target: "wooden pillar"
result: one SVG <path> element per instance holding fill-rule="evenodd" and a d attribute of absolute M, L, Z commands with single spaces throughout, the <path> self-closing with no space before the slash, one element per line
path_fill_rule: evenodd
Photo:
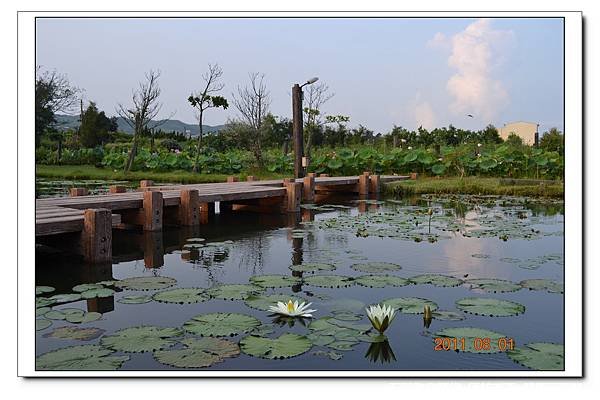
<path fill-rule="evenodd" d="M 126 191 L 126 187 L 122 185 L 112 185 L 110 186 L 109 187 L 109 193 L 113 194 L 118 193 L 125 193 Z"/>
<path fill-rule="evenodd" d="M 198 190 L 186 190 L 181 190 L 180 198 L 179 215 L 180 225 L 189 226 L 194 226 L 199 224 L 200 216 L 200 210 L 199 197 Z"/>
<path fill-rule="evenodd" d="M 248 182 L 252 182 L 257 180 L 255 176 L 249 175 L 248 177 L 247 175 L 247 180 Z"/>
<path fill-rule="evenodd" d="M 154 181 L 152 180 L 141 180 L 140 183 L 140 189 L 144 190 L 144 189 L 149 187 L 154 186 Z"/>
<path fill-rule="evenodd" d="M 89 193 L 87 188 L 70 188 L 69 191 L 69 196 L 72 197 L 87 196 L 88 194 Z"/>
<path fill-rule="evenodd" d="M 380 191 L 381 186 L 380 183 L 380 176 L 378 175 L 371 175 L 370 178 L 370 187 L 369 189 L 371 193 L 379 193 Z"/>
<path fill-rule="evenodd" d="M 418 173 L 414 172 L 410 173 L 410 179 L 413 180 L 417 180 L 418 176 Z"/>
<path fill-rule="evenodd" d="M 143 229 L 147 231 L 157 231 L 162 230 L 163 222 L 163 197 L 161 192 L 155 191 L 145 191 L 143 199 L 143 212 L 144 218 Z"/>
<path fill-rule="evenodd" d="M 364 172 L 363 174 L 359 176 L 359 185 L 358 190 L 359 194 L 364 195 L 368 194 L 369 192 L 369 183 L 370 181 L 369 176 L 369 172 Z"/>
<path fill-rule="evenodd" d="M 84 212 L 84 225 L 81 234 L 81 241 L 84 258 L 86 262 L 93 263 L 99 263 L 112 262 L 112 214 L 110 210 L 106 209 L 86 209 Z"/>
<path fill-rule="evenodd" d="M 300 207 L 302 191 L 302 183 L 298 182 L 291 181 L 285 182 L 284 180 L 284 184 L 286 188 L 286 193 L 284 207 L 286 212 L 300 212 Z"/>
<path fill-rule="evenodd" d="M 228 176 L 227 180 L 227 184 L 228 183 L 238 182 L 239 180 L 240 179 L 236 176 Z"/>
<path fill-rule="evenodd" d="M 304 177 L 303 180 L 303 201 L 308 202 L 314 202 L 315 194 L 315 178 L 309 174 L 309 176 Z"/>

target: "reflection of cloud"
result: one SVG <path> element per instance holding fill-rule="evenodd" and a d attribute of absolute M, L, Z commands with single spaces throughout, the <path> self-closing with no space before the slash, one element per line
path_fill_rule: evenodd
<path fill-rule="evenodd" d="M 448 41 L 443 34 L 438 33 L 428 42 L 428 46 L 443 47 L 449 46 L 451 53 L 448 59 L 448 65 L 457 71 L 447 82 L 447 89 L 454 100 L 450 106 L 450 110 L 455 113 L 469 113 L 489 122 L 503 108 L 510 102 L 509 95 L 501 81 L 493 77 L 493 69 L 501 58 L 500 47 L 513 40 L 513 31 L 492 30 L 489 19 L 479 19 L 471 24 L 463 31 L 455 35 Z"/>

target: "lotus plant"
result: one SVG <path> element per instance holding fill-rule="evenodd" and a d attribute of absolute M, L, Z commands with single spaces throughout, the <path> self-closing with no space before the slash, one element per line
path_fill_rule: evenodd
<path fill-rule="evenodd" d="M 387 329 L 393 320 L 395 316 L 395 310 L 390 305 L 373 305 L 366 309 L 367 315 L 374 328 L 381 334 Z"/>
<path fill-rule="evenodd" d="M 277 306 L 270 306 L 268 310 L 276 314 L 292 317 L 296 317 L 307 318 L 312 317 L 312 313 L 318 310 L 311 309 L 307 309 L 312 303 L 307 304 L 304 302 L 300 304 L 296 301 L 289 300 L 287 303 L 277 302 Z"/>

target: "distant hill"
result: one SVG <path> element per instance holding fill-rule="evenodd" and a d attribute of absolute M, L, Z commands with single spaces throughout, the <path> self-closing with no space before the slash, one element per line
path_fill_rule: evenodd
<path fill-rule="evenodd" d="M 178 120 L 174 120 L 168 119 L 156 129 L 161 129 L 166 132 L 174 131 L 181 132 L 190 132 L 192 136 L 197 136 L 199 133 L 199 128 L 197 124 L 188 124 Z M 79 125 L 79 116 L 61 115 L 56 114 L 55 117 L 57 121 L 56 126 L 58 130 L 62 130 L 77 129 Z M 127 124 L 123 118 L 118 117 L 118 130 L 129 134 L 133 134 L 133 129 Z M 216 132 L 219 131 L 225 127 L 225 125 L 219 125 L 215 126 L 203 125 L 203 129 L 204 133 Z"/>

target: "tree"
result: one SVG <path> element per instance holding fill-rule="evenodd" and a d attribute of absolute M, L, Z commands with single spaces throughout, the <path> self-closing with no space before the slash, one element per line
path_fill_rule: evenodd
<path fill-rule="evenodd" d="M 547 151 L 555 151 L 560 154 L 564 154 L 564 136 L 557 128 L 553 127 L 548 131 L 544 133 L 540 140 L 539 147 Z"/>
<path fill-rule="evenodd" d="M 104 111 L 99 112 L 94 102 L 90 102 L 90 104 L 82 115 L 81 126 L 80 124 L 79 132 L 81 143 L 84 147 L 94 147 L 104 142 L 108 137 L 108 133 L 112 127 L 111 119 L 107 118 Z"/>
<path fill-rule="evenodd" d="M 158 101 L 161 91 L 158 85 L 158 80 L 160 76 L 160 72 L 152 70 L 145 74 L 146 80 L 139 83 L 139 88 L 132 93 L 132 106 L 128 108 L 119 103 L 116 111 L 124 120 L 129 125 L 133 128 L 133 143 L 126 163 L 124 169 L 126 173 L 131 170 L 137 152 L 138 142 L 144 132 L 159 126 L 167 120 L 157 121 L 152 122 L 157 116 L 163 105 Z"/>
<path fill-rule="evenodd" d="M 306 107 L 304 107 L 304 128 L 305 144 L 304 148 L 306 156 L 310 158 L 311 149 L 315 133 L 320 131 L 322 120 L 321 110 L 323 105 L 332 98 L 335 94 L 329 92 L 329 88 L 325 83 L 320 83 L 315 85 L 309 85 L 305 91 L 304 99 L 306 102 Z"/>
<path fill-rule="evenodd" d="M 55 114 L 61 112 L 70 112 L 76 104 L 80 93 L 81 89 L 71 85 L 66 75 L 60 74 L 56 71 L 43 71 L 39 66 L 36 71 L 35 94 L 35 132 L 36 144 L 38 144 L 42 134 L 55 122 Z"/>
<path fill-rule="evenodd" d="M 523 142 L 522 138 L 513 132 L 511 132 L 505 141 L 505 143 L 512 147 L 521 147 L 523 146 Z"/>
<path fill-rule="evenodd" d="M 253 152 L 259 167 L 263 166 L 262 150 L 263 122 L 265 118 L 269 113 L 270 99 L 270 93 L 267 89 L 264 79 L 265 75 L 257 73 L 249 73 L 250 82 L 249 86 L 241 87 L 237 87 L 237 95 L 232 93 L 233 103 L 239 112 L 245 124 L 247 124 L 255 136 L 252 145 Z"/>
<path fill-rule="evenodd" d="M 205 111 L 210 108 L 217 108 L 221 107 L 224 109 L 228 109 L 228 101 L 223 97 L 210 94 L 220 91 L 224 88 L 224 84 L 220 83 L 219 81 L 222 75 L 222 69 L 216 64 L 208 64 L 208 71 L 202 77 L 205 82 L 204 89 L 195 95 L 193 94 L 188 97 L 188 102 L 199 111 L 197 117 L 199 124 L 199 134 L 195 161 L 193 169 L 194 173 L 198 171 L 198 164 L 200 152 L 202 144 L 203 132 L 203 116 Z"/>
<path fill-rule="evenodd" d="M 497 130 L 494 125 L 490 124 L 485 128 L 485 129 L 480 132 L 480 137 L 482 142 L 487 143 L 501 143 L 502 141 Z"/>

